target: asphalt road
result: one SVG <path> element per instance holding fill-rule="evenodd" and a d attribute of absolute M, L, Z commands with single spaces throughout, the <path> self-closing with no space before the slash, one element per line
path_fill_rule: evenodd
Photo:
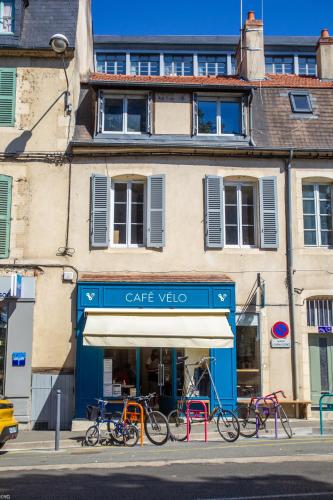
<path fill-rule="evenodd" d="M 231 444 L 220 442 L 169 443 L 161 448 L 150 446 L 132 448 L 112 447 L 64 449 L 60 453 L 38 450 L 4 453 L 0 455 L 0 500 L 33 499 L 133 499 L 137 500 L 220 499 L 238 500 L 253 499 L 333 499 L 333 438 L 295 438 L 290 440 L 244 440 Z"/>

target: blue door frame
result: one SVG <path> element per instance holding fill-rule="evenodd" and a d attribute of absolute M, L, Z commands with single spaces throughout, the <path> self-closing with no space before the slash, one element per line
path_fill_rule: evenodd
<path fill-rule="evenodd" d="M 236 406 L 237 391 L 235 305 L 235 283 L 138 283 L 78 282 L 77 289 L 77 341 L 76 364 L 76 399 L 75 414 L 76 418 L 84 418 L 87 404 L 95 404 L 95 398 L 103 398 L 103 370 L 104 348 L 83 346 L 83 333 L 85 321 L 84 308 L 148 308 L 225 309 L 229 310 L 228 320 L 235 337 L 233 349 L 211 349 L 211 356 L 215 357 L 216 361 L 211 368 L 213 377 L 222 402 L 225 407 L 231 409 Z M 140 349 L 136 349 L 137 373 L 137 393 L 140 388 Z M 176 402 L 176 365 L 174 361 L 173 366 L 173 395 Z M 216 405 L 215 394 L 211 393 L 211 406 Z"/>

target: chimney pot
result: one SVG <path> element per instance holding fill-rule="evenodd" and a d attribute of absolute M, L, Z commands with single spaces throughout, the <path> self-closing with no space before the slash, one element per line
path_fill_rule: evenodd
<path fill-rule="evenodd" d="M 249 11 L 248 14 L 247 20 L 250 21 L 254 21 L 255 19 L 255 15 L 254 11 Z"/>
<path fill-rule="evenodd" d="M 326 28 L 322 30 L 321 33 L 321 38 L 329 38 L 330 34 L 329 36 L 329 32 L 327 28 Z"/>

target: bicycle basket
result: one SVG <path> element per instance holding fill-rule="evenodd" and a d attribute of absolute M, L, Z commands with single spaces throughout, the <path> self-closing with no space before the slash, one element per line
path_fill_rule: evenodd
<path fill-rule="evenodd" d="M 100 408 L 95 406 L 89 405 L 88 405 L 86 409 L 86 416 L 88 420 L 93 421 L 94 421 L 100 416 L 101 412 Z"/>

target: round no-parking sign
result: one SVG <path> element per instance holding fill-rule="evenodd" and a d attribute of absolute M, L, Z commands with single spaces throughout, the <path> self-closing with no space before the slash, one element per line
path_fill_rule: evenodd
<path fill-rule="evenodd" d="M 272 328 L 272 333 L 275 338 L 282 339 L 286 338 L 289 334 L 289 326 L 285 322 L 279 321 L 274 324 Z"/>

